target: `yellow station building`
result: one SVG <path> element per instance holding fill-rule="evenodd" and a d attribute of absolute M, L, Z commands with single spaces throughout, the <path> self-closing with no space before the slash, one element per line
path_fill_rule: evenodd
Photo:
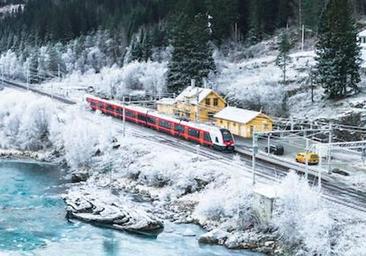
<path fill-rule="evenodd" d="M 248 138 L 252 137 L 254 131 L 259 132 L 263 132 L 272 131 L 273 121 L 270 117 L 266 115 L 261 112 L 252 111 L 233 107 L 226 107 L 221 111 L 214 115 L 216 121 L 216 125 L 222 128 L 225 128 L 231 131 L 231 133 L 241 137 Z"/>
<path fill-rule="evenodd" d="M 226 105 L 226 101 L 217 93 L 211 89 L 192 86 L 188 86 L 185 90 L 174 99 L 162 99 L 157 102 L 157 108 L 158 112 L 170 115 L 174 115 L 179 117 L 188 119 L 192 121 L 199 121 L 201 122 L 214 121 L 214 115 L 224 109 Z"/>

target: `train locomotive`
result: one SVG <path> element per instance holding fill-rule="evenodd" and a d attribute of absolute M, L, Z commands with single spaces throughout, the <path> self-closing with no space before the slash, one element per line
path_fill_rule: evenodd
<path fill-rule="evenodd" d="M 125 120 L 131 122 L 177 137 L 202 145 L 210 147 L 217 150 L 226 151 L 234 151 L 235 145 L 234 139 L 230 131 L 226 129 L 222 129 L 218 127 L 209 125 L 182 120 L 161 114 L 153 110 L 138 106 L 126 106 L 114 101 L 107 100 L 87 95 L 86 100 L 92 110 L 95 111 L 99 110 L 104 114 L 123 120 L 123 114 L 125 114 Z"/>

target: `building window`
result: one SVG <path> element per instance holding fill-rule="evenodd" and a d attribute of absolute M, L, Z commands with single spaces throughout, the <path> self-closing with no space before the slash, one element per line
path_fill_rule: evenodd
<path fill-rule="evenodd" d="M 211 103 L 211 102 L 210 98 L 206 98 L 205 100 L 205 104 L 208 105 L 212 104 Z"/>
<path fill-rule="evenodd" d="M 214 107 L 215 106 L 218 106 L 218 99 L 216 97 L 213 102 Z"/>
<path fill-rule="evenodd" d="M 214 118 L 214 114 L 216 113 L 212 112 L 208 112 L 208 118 Z"/>
<path fill-rule="evenodd" d="M 220 124 L 223 124 L 223 122 L 224 121 L 220 120 Z"/>
<path fill-rule="evenodd" d="M 236 127 L 236 123 L 234 121 L 233 126 Z"/>

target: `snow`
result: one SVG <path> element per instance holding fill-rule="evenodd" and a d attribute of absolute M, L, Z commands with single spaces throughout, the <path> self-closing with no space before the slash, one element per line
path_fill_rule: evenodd
<path fill-rule="evenodd" d="M 16 148 L 25 148 L 31 142 L 33 148 L 41 133 L 45 136 L 41 147 L 59 151 L 73 172 L 77 172 L 84 168 L 88 168 L 91 177 L 85 182 L 72 187 L 69 191 L 71 198 L 79 197 L 87 190 L 86 198 L 95 200 L 98 210 L 112 202 L 123 202 L 123 198 L 109 193 L 111 189 L 118 191 L 128 191 L 150 198 L 155 209 L 148 211 L 142 210 L 155 218 L 170 218 L 177 221 L 198 223 L 208 230 L 217 230 L 211 233 L 213 241 L 215 234 L 219 237 L 218 241 L 230 247 L 253 246 L 253 241 L 272 241 L 278 238 L 288 246 L 297 249 L 300 255 L 331 255 L 344 255 L 344 248 L 349 248 L 347 255 L 358 256 L 365 248 L 362 240 L 365 229 L 357 228 L 355 237 L 351 232 L 351 227 L 357 227 L 356 223 L 364 225 L 364 217 L 352 216 L 346 211 L 345 216 L 340 215 L 341 210 L 324 202 L 319 191 L 315 188 L 310 187 L 306 181 L 291 172 L 278 186 L 278 199 L 275 204 L 274 218 L 270 226 L 263 229 L 277 230 L 276 234 L 266 234 L 261 232 L 262 228 L 257 222 L 251 206 L 253 195 L 250 170 L 236 155 L 231 159 L 211 158 L 205 154 L 199 155 L 161 143 L 167 140 L 163 135 L 152 134 L 141 129 L 132 127 L 127 130 L 127 138 L 121 137 L 121 124 L 97 113 L 86 112 L 84 105 L 67 106 L 55 104 L 51 100 L 28 93 L 15 92 L 9 88 L 0 92 L 0 129 L 1 147 Z M 124 203 L 119 203 L 117 208 L 109 207 L 102 217 L 119 216 Z M 116 138 L 121 146 L 117 149 L 111 149 L 111 142 Z M 80 215 L 84 219 L 97 220 L 100 216 Z M 267 179 L 258 176 L 258 183 L 269 183 Z M 136 202 L 128 202 L 129 208 L 125 212 L 135 207 Z M 84 199 L 81 205 L 87 205 Z M 179 145 L 184 142 L 175 141 Z M 336 231 L 338 236 L 332 236 Z"/>
<path fill-rule="evenodd" d="M 65 196 L 64 199 L 67 206 L 67 210 L 70 217 L 77 218 L 88 222 L 107 225 L 114 229 L 132 231 L 137 232 L 142 231 L 146 232 L 155 231 L 161 229 L 163 226 L 162 222 L 147 212 L 147 210 L 142 207 L 138 207 L 131 202 L 127 197 L 119 197 L 106 190 L 102 190 L 92 186 L 88 186 L 80 188 L 76 187 L 71 188 Z"/>
<path fill-rule="evenodd" d="M 197 105 L 199 103 L 209 95 L 212 91 L 213 90 L 205 88 L 190 86 L 189 86 L 181 92 L 176 98 L 176 102 L 185 102 L 189 103 L 193 105 Z"/>
<path fill-rule="evenodd" d="M 213 116 L 216 118 L 224 119 L 227 120 L 239 123 L 246 124 L 262 113 L 254 111 L 233 107 L 227 107 L 222 110 Z"/>
<path fill-rule="evenodd" d="M 260 194 L 261 195 L 267 198 L 272 199 L 278 198 L 278 187 L 271 185 L 273 186 L 265 185 L 261 184 L 254 187 L 254 193 Z"/>
<path fill-rule="evenodd" d="M 358 33 L 358 37 L 366 37 L 366 30 L 364 30 Z"/>
<path fill-rule="evenodd" d="M 115 66 L 102 68 L 100 72 L 96 73 L 92 71 L 82 74 L 77 71 L 72 73 L 61 81 L 55 80 L 47 82 L 46 84 L 38 85 L 44 90 L 54 91 L 57 87 L 63 91 L 67 90 L 68 94 L 72 94 L 72 91 L 83 89 L 81 92 L 75 94 L 81 96 L 88 88 L 92 87 L 97 94 L 110 97 L 121 99 L 126 95 L 138 92 L 143 95 L 161 95 L 164 93 L 166 86 L 166 81 L 167 63 L 161 63 L 148 61 L 143 63 L 135 62 L 130 63 L 121 68 Z"/>
<path fill-rule="evenodd" d="M 303 243 L 304 247 L 308 254 L 313 255 L 330 255 L 331 249 L 331 231 L 335 221 L 330 217 L 329 212 L 323 205 L 321 197 L 321 193 L 312 188 L 305 179 L 298 176 L 292 171 L 282 182 L 279 187 L 279 198 L 276 203 L 273 222 L 277 227 L 281 238 L 288 243 L 296 245 Z"/>
<path fill-rule="evenodd" d="M 158 99 L 157 104 L 173 105 L 175 104 L 175 99 L 171 98 L 163 98 L 159 100 Z"/>

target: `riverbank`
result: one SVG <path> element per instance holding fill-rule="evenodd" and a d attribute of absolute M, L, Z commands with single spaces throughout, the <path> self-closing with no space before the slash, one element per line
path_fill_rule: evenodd
<path fill-rule="evenodd" d="M 177 225 L 173 223 L 166 222 L 164 231 L 157 237 L 141 236 L 125 232 L 121 232 L 103 228 L 74 220 L 66 221 L 65 216 L 65 206 L 60 194 L 65 190 L 61 174 L 56 166 L 33 161 L 0 160 L 0 217 L 0 255 L 13 256 L 29 256 L 33 255 L 42 256 L 51 255 L 55 256 L 68 255 L 83 255 L 87 254 L 91 256 L 133 255 L 138 256 L 148 255 L 157 256 L 180 255 L 196 255 L 203 256 L 207 255 L 228 256 L 259 256 L 248 252 L 227 250 L 223 247 L 215 246 L 200 247 L 196 242 L 197 236 L 204 232 L 195 225 Z"/>
<path fill-rule="evenodd" d="M 202 226 L 207 232 L 197 239 L 199 242 L 219 244 L 231 248 L 254 250 L 276 255 L 298 255 L 308 255 L 312 254 L 325 255 L 344 255 L 344 249 L 356 244 L 356 248 L 363 248 L 363 243 L 357 239 L 364 236 L 365 229 L 357 229 L 359 233 L 357 237 L 346 235 L 350 227 L 365 226 L 365 216 L 331 205 L 322 198 L 320 192 L 313 188 L 303 179 L 294 174 L 278 180 L 272 180 L 263 175 L 258 176 L 257 183 L 262 184 L 278 185 L 283 192 L 276 201 L 272 220 L 268 223 L 260 223 L 253 208 L 253 190 L 250 172 L 246 164 L 237 155 L 230 158 L 214 158 L 205 152 L 198 154 L 195 145 L 177 140 L 173 147 L 165 141 L 164 135 L 129 125 L 125 137 L 121 137 L 121 124 L 113 119 L 90 112 L 82 105 L 70 106 L 58 105 L 49 100 L 27 93 L 5 91 L 1 92 L 0 113 L 0 139 L 2 148 L 14 148 L 13 156 L 22 155 L 59 164 L 65 167 L 65 179 L 77 182 L 69 185 L 64 197 L 69 206 L 78 204 L 71 212 L 82 219 L 90 220 L 90 213 L 102 221 L 107 219 L 109 226 L 124 222 L 129 209 L 140 208 L 136 217 L 127 219 L 136 223 L 149 217 L 159 222 L 192 223 Z M 129 207 L 125 208 L 113 205 L 113 198 L 123 201 L 128 200 Z M 136 197 L 132 199 L 124 195 L 130 195 Z M 22 153 L 23 149 L 29 149 L 26 153 Z"/>

